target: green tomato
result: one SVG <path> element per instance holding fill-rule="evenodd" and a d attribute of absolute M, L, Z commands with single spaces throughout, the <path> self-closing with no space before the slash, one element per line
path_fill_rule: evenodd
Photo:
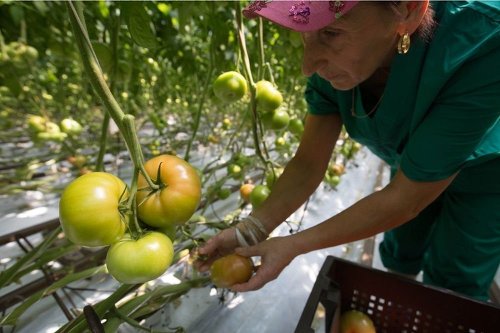
<path fill-rule="evenodd" d="M 232 178 L 237 179 L 241 178 L 243 175 L 242 168 L 240 165 L 236 164 L 229 164 L 227 168 L 228 176 L 229 174 Z"/>
<path fill-rule="evenodd" d="M 46 130 L 46 126 L 47 120 L 43 117 L 35 115 L 28 115 L 27 120 L 28 128 L 35 133 L 44 131 Z"/>
<path fill-rule="evenodd" d="M 265 127 L 272 130 L 280 130 L 285 128 L 288 126 L 290 118 L 288 114 L 285 110 L 280 109 L 276 109 L 276 110 L 266 112 L 262 117 L 262 121 L 263 121 Z"/>
<path fill-rule="evenodd" d="M 77 121 L 70 118 L 66 118 L 61 121 L 61 130 L 65 133 L 71 136 L 75 136 L 81 133 L 82 131 L 82 127 Z"/>
<path fill-rule="evenodd" d="M 227 103 L 231 103 L 240 100 L 247 92 L 247 82 L 243 76 L 239 73 L 234 71 L 230 71 L 222 74 L 217 77 L 213 84 L 213 89 L 215 96 L 222 101 Z"/>
<path fill-rule="evenodd" d="M 254 208 L 258 208 L 267 198 L 271 192 L 270 188 L 265 185 L 256 185 L 250 194 L 250 202 Z"/>
<path fill-rule="evenodd" d="M 136 240 L 129 237 L 125 237 L 111 246 L 108 251 L 106 259 L 106 265 L 110 274 L 121 283 L 130 284 L 144 283 L 159 277 L 163 274 L 172 263 L 174 252 L 172 242 L 165 234 L 158 232 L 150 232 Z"/>
<path fill-rule="evenodd" d="M 222 200 L 224 200 L 228 198 L 231 194 L 232 193 L 230 189 L 228 188 L 220 188 L 217 192 L 217 197 Z"/>
<path fill-rule="evenodd" d="M 120 203 L 128 198 L 128 191 L 124 182 L 120 179 L 112 174 L 101 172 L 92 172 L 79 177 L 71 182 L 64 190 L 61 197 L 59 205 L 59 215 L 61 224 L 66 237 L 74 243 L 84 246 L 102 246 L 112 244 L 120 239 L 124 234 L 126 227 L 125 218 L 120 212 L 119 207 Z"/>
<path fill-rule="evenodd" d="M 302 121 L 303 120 L 301 120 L 297 118 L 291 118 L 288 125 L 288 130 L 293 134 L 298 137 L 299 137 L 303 134 L 304 130 L 304 125 Z"/>
<path fill-rule="evenodd" d="M 276 109 L 280 106 L 283 101 L 283 98 L 281 94 L 274 86 L 270 81 L 262 80 L 256 83 L 256 98 L 258 109 L 265 112 L 272 111 Z"/>

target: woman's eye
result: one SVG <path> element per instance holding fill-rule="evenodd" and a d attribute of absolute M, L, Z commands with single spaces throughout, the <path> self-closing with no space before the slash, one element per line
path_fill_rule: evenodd
<path fill-rule="evenodd" d="M 336 37 L 339 33 L 338 31 L 334 30 L 323 30 L 322 32 L 324 36 L 329 37 Z"/>

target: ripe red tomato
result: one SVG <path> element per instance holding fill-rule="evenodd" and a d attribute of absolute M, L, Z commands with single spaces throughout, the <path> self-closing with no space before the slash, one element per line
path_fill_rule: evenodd
<path fill-rule="evenodd" d="M 136 198 L 138 206 L 138 215 L 141 220 L 147 224 L 154 227 L 164 227 L 170 225 L 182 224 L 188 221 L 198 207 L 201 197 L 201 183 L 197 171 L 189 163 L 178 157 L 171 155 L 161 155 L 151 159 L 145 163 L 145 167 L 146 171 L 153 181 L 160 183 L 160 189 L 155 191 L 148 190 L 148 184 L 143 176 L 139 174 L 138 185 L 138 190 Z M 160 179 L 157 179 L 159 173 Z"/>
<path fill-rule="evenodd" d="M 375 327 L 372 321 L 369 316 L 364 313 L 360 311 L 354 310 L 350 310 L 343 313 L 340 318 L 340 333 L 376 333 Z"/>
<path fill-rule="evenodd" d="M 253 207 L 257 208 L 266 200 L 270 193 L 271 192 L 269 188 L 265 185 L 258 185 L 256 186 L 255 186 L 250 195 L 250 201 Z"/>
<path fill-rule="evenodd" d="M 266 112 L 262 117 L 262 121 L 263 121 L 265 127 L 270 129 L 273 130 L 280 130 L 285 128 L 289 125 L 290 118 L 288 114 L 285 110 L 281 109 L 277 109 L 275 110 Z"/>
<path fill-rule="evenodd" d="M 276 109 L 280 106 L 283 101 L 283 98 L 281 94 L 274 86 L 270 81 L 262 80 L 256 83 L 256 98 L 258 109 L 265 112 L 272 111 Z"/>
<path fill-rule="evenodd" d="M 220 288 L 229 288 L 236 284 L 247 282 L 252 277 L 254 265 L 251 259 L 237 254 L 230 254 L 214 261 L 210 267 L 211 279 L 214 284 L 215 285 Z"/>
<path fill-rule="evenodd" d="M 240 73 L 233 71 L 223 73 L 217 77 L 213 84 L 213 90 L 215 95 L 221 100 L 227 103 L 235 102 L 243 97 L 247 92 L 247 81 Z"/>
<path fill-rule="evenodd" d="M 174 252 L 172 242 L 165 234 L 158 232 L 151 232 L 146 234 L 137 240 L 135 240 L 127 236 L 118 242 L 114 244 L 109 248 L 106 259 L 106 265 L 110 274 L 117 280 L 123 283 L 130 284 L 143 283 L 154 279 L 162 275 L 172 263 Z"/>
<path fill-rule="evenodd" d="M 128 198 L 128 191 L 124 182 L 112 174 L 101 172 L 91 172 L 76 179 L 65 188 L 62 194 L 59 205 L 59 215 L 61 224 L 67 238 L 77 244 L 85 246 L 102 246 L 112 244 L 120 239 L 124 234 L 126 228 L 125 217 L 119 212 L 119 204 Z"/>

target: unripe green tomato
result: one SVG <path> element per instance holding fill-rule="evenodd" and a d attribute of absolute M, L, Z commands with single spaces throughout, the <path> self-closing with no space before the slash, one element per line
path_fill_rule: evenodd
<path fill-rule="evenodd" d="M 45 131 L 46 127 L 47 120 L 44 118 L 40 116 L 34 115 L 29 115 L 27 119 L 28 127 L 31 131 L 36 132 L 40 132 Z"/>
<path fill-rule="evenodd" d="M 115 243 L 109 248 L 106 259 L 106 265 L 110 274 L 121 283 L 130 284 L 144 283 L 159 277 L 163 274 L 172 263 L 174 252 L 172 242 L 165 234 L 158 232 L 150 232 L 136 240 L 126 236 L 119 241 Z"/>
<path fill-rule="evenodd" d="M 245 78 L 239 73 L 234 71 L 230 71 L 222 74 L 217 77 L 213 84 L 213 90 L 216 97 L 222 101 L 227 103 L 231 103 L 237 101 L 243 97 L 247 92 L 247 82 Z"/>
<path fill-rule="evenodd" d="M 237 179 L 241 177 L 243 175 L 241 166 L 237 164 L 230 164 L 229 166 L 228 164 L 227 171 L 228 173 L 232 178 Z"/>
<path fill-rule="evenodd" d="M 256 185 L 250 194 L 250 202 L 254 208 L 258 208 L 267 198 L 271 192 L 271 190 L 265 185 Z"/>
<path fill-rule="evenodd" d="M 290 119 L 288 114 L 285 110 L 281 109 L 277 109 L 275 110 L 266 112 L 262 117 L 262 120 L 266 128 L 273 130 L 279 130 L 283 129 L 287 127 Z"/>
<path fill-rule="evenodd" d="M 217 197 L 222 200 L 227 199 L 231 194 L 231 190 L 228 188 L 220 188 L 217 192 Z"/>
<path fill-rule="evenodd" d="M 126 219 L 121 213 L 119 209 L 120 204 L 128 199 L 128 191 L 125 183 L 120 179 L 112 174 L 101 172 L 91 172 L 77 178 L 68 185 L 64 190 L 61 197 L 59 205 L 59 215 L 61 224 L 64 232 L 67 238 L 76 244 L 86 246 L 99 246 L 110 245 L 122 238 L 125 232 L 126 226 Z"/>
<path fill-rule="evenodd" d="M 82 127 L 77 121 L 70 118 L 66 118 L 61 121 L 61 130 L 65 133 L 71 136 L 75 136 L 81 133 L 82 131 Z"/>
<path fill-rule="evenodd" d="M 258 109 L 264 112 L 276 110 L 280 106 L 283 101 L 282 95 L 274 86 L 270 81 L 262 80 L 256 83 L 256 98 Z"/>
<path fill-rule="evenodd" d="M 293 134 L 298 137 L 299 137 L 303 134 L 304 130 L 304 125 L 302 121 L 303 120 L 301 120 L 297 118 L 291 118 L 288 125 L 288 130 Z"/>

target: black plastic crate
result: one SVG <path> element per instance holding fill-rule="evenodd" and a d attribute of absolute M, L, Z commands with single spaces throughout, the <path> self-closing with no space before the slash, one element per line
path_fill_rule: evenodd
<path fill-rule="evenodd" d="M 374 323 L 378 333 L 447 333 L 457 333 L 461 332 L 474 333 L 500 333 L 500 307 L 491 303 L 481 302 L 461 295 L 446 289 L 431 286 L 391 273 L 375 269 L 329 255 L 325 261 L 310 294 L 296 329 L 295 333 L 314 333 L 315 331 L 311 326 L 319 305 L 323 306 L 325 313 L 325 332 L 329 333 L 337 309 L 339 305 L 342 312 L 352 309 L 358 310 L 368 314 Z"/>

